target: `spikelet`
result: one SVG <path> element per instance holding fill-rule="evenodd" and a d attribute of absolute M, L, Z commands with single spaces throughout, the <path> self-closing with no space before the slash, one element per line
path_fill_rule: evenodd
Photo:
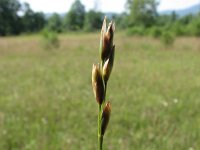
<path fill-rule="evenodd" d="M 107 83 L 108 80 L 112 70 L 113 66 L 114 60 L 115 46 L 113 46 L 113 48 L 111 50 L 109 58 L 106 60 L 103 66 L 103 78 L 105 83 Z"/>
<path fill-rule="evenodd" d="M 104 93 L 104 86 L 102 76 L 99 65 L 94 65 L 93 63 L 92 74 L 92 84 L 93 90 L 97 103 L 101 105 L 103 102 L 105 94 Z"/>
<path fill-rule="evenodd" d="M 101 135 L 103 136 L 104 135 L 110 119 L 111 107 L 111 106 L 110 102 L 107 102 L 106 105 L 103 110 L 101 124 Z"/>
<path fill-rule="evenodd" d="M 106 18 L 105 16 L 104 21 L 102 27 L 101 33 L 100 44 L 100 51 L 101 59 L 103 63 L 108 59 L 113 48 L 113 40 L 115 28 L 115 24 L 112 22 L 109 23 L 107 30 L 106 29 Z"/>

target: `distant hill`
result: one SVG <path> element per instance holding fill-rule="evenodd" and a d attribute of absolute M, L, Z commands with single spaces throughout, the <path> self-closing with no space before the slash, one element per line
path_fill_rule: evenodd
<path fill-rule="evenodd" d="M 200 4 L 196 4 L 198 5 L 194 5 L 190 7 L 184 9 L 176 10 L 175 11 L 177 15 L 181 17 L 189 14 L 196 14 L 200 12 Z M 158 13 L 160 14 L 170 14 L 175 10 L 165 10 L 167 11 L 162 11 Z"/>

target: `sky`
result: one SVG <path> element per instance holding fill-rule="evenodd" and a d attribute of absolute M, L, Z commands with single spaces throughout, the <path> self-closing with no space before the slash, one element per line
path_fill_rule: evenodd
<path fill-rule="evenodd" d="M 75 0 L 20 0 L 20 2 L 27 2 L 29 3 L 31 8 L 35 11 L 41 11 L 47 13 L 57 12 L 58 13 L 64 13 L 68 11 L 69 10 L 71 5 Z M 96 8 L 101 11 L 106 12 L 113 12 L 120 13 L 124 11 L 125 11 L 124 5 L 125 7 L 126 0 L 81 0 L 81 3 L 84 4 L 87 11 L 91 9 Z M 160 0 L 159 6 L 158 7 L 158 11 L 169 10 L 173 9 L 174 10 L 183 9 L 191 6 L 196 4 L 200 4 L 200 0 Z"/>

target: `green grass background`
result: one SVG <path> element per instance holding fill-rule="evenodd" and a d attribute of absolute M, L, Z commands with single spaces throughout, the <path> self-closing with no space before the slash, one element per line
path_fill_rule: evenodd
<path fill-rule="evenodd" d="M 97 119 L 98 107 L 93 94 L 91 84 L 91 74 L 92 64 L 99 62 L 99 34 L 82 34 L 78 35 L 73 34 L 69 35 L 59 35 L 61 48 L 46 51 L 42 47 L 40 35 L 0 38 L 0 150 L 93 150 L 97 149 Z M 128 37 L 121 33 L 116 33 L 114 41 L 116 45 L 116 54 L 114 66 L 108 85 L 107 94 L 107 100 L 111 101 L 112 109 L 111 118 L 104 139 L 104 149 L 111 150 L 196 150 L 200 149 L 200 44 L 200 38 L 187 37 L 177 38 L 173 46 L 169 47 L 164 47 L 158 39 L 154 39 L 147 37 Z"/>

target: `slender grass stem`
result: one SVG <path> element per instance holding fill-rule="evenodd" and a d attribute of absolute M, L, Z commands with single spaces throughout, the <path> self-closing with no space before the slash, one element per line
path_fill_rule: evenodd
<path fill-rule="evenodd" d="M 99 141 L 100 139 L 99 144 L 99 150 L 102 150 L 103 148 L 103 136 L 101 135 L 100 134 Z"/>
<path fill-rule="evenodd" d="M 106 95 L 107 86 L 107 82 L 105 82 L 105 94 L 104 101 L 101 106 L 99 103 L 99 107 L 98 122 L 98 144 L 99 150 L 102 150 L 103 140 L 103 136 L 101 134 L 101 121 L 102 115 L 101 117 L 102 113 L 102 110 L 101 110 L 105 103 Z"/>
<path fill-rule="evenodd" d="M 98 150 L 102 150 L 103 138 L 101 135 L 101 106 L 99 103 L 99 107 L 98 120 Z"/>
<path fill-rule="evenodd" d="M 107 85 L 107 82 L 103 83 L 105 84 L 105 93 L 104 102 L 106 98 Z"/>

